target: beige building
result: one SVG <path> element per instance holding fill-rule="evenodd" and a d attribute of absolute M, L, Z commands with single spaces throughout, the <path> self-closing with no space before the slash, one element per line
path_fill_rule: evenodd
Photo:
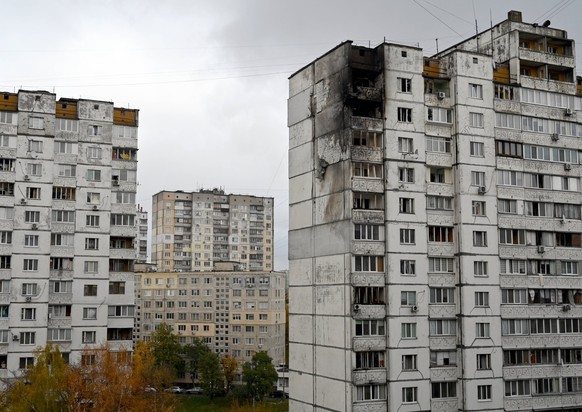
<path fill-rule="evenodd" d="M 78 363 L 84 349 L 109 344 L 113 350 L 131 349 L 134 317 L 134 286 L 133 275 L 135 234 L 138 111 L 116 107 L 110 102 L 81 99 L 56 99 L 56 95 L 45 91 L 21 91 L 17 93 L 0 93 L 0 379 L 11 377 L 34 362 L 34 350 L 51 342 L 59 347 L 66 359 Z"/>
<path fill-rule="evenodd" d="M 274 255 L 273 232 L 274 213 L 273 198 L 267 198 L 244 195 L 225 194 L 223 190 L 215 189 L 195 192 L 171 191 L 162 191 L 153 196 L 152 211 L 152 261 L 160 271 L 212 271 L 217 262 L 235 262 L 237 270 L 248 271 L 272 271 Z"/>
<path fill-rule="evenodd" d="M 228 354 L 236 358 L 240 364 L 249 361 L 257 351 L 266 351 L 272 358 L 275 365 L 284 363 L 285 353 L 285 274 L 276 272 L 252 272 L 232 271 L 232 264 L 220 264 L 215 272 L 158 272 L 136 273 L 137 295 L 136 338 L 147 341 L 160 323 L 171 324 L 181 344 L 191 344 L 195 338 L 200 338 L 213 350 L 221 355 Z"/>
<path fill-rule="evenodd" d="M 510 12 L 507 20 L 428 59 L 420 48 L 384 43 L 370 49 L 344 42 L 290 77 L 288 106 L 290 190 L 289 272 L 290 300 L 290 410 L 295 411 L 579 411 L 582 404 L 582 222 L 581 218 L 582 80 L 576 77 L 575 45 L 564 30 L 522 22 L 521 12 Z"/>

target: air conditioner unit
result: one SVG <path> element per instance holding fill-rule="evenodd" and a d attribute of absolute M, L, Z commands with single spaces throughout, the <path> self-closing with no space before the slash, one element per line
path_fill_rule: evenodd
<path fill-rule="evenodd" d="M 30 180 L 29 175 L 24 175 L 24 179 L 25 181 L 29 181 Z"/>
<path fill-rule="evenodd" d="M 412 307 L 411 305 L 411 311 L 414 312 L 418 312 L 419 308 L 417 305 L 413 305 Z"/>
<path fill-rule="evenodd" d="M 568 171 L 572 169 L 572 165 L 569 163 L 565 163 L 564 166 L 564 170 Z"/>
<path fill-rule="evenodd" d="M 27 296 L 25 299 L 26 302 L 29 303 L 33 300 L 32 299 L 30 296 Z"/>
<path fill-rule="evenodd" d="M 447 95 L 443 92 L 438 92 L 437 97 L 440 100 L 444 99 L 446 96 Z"/>
<path fill-rule="evenodd" d="M 17 335 L 13 335 L 13 341 L 19 341 L 19 336 Z"/>
<path fill-rule="evenodd" d="M 360 305 L 358 304 L 354 304 L 353 306 L 353 310 L 354 312 L 358 312 L 360 309 Z"/>
<path fill-rule="evenodd" d="M 33 223 L 31 228 L 33 229 L 31 230 L 38 230 L 38 225 L 35 223 Z"/>
<path fill-rule="evenodd" d="M 564 304 L 562 307 L 562 311 L 567 312 L 565 311 L 569 311 L 571 310 L 571 306 L 568 304 Z"/>
<path fill-rule="evenodd" d="M 565 111 L 565 115 L 568 116 L 572 116 L 573 114 L 573 110 L 570 108 L 566 108 Z"/>
<path fill-rule="evenodd" d="M 537 250 L 539 254 L 540 253 L 544 253 L 545 251 L 545 247 L 543 246 L 538 246 Z"/>
<path fill-rule="evenodd" d="M 20 203 L 21 204 L 25 205 L 26 203 L 27 205 L 27 200 L 25 198 L 21 198 Z"/>
<path fill-rule="evenodd" d="M 481 194 L 485 194 L 486 192 L 486 187 L 482 186 L 481 185 L 478 189 L 478 193 Z"/>
<path fill-rule="evenodd" d="M 96 211 L 97 209 L 98 211 L 98 208 L 95 204 L 92 208 L 92 210 Z"/>
<path fill-rule="evenodd" d="M 554 141 L 558 141 L 559 139 L 559 135 L 558 133 L 554 133 L 551 135 L 551 139 Z"/>

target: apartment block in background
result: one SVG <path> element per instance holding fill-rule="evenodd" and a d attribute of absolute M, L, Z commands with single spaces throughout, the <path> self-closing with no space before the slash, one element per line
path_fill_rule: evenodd
<path fill-rule="evenodd" d="M 285 274 L 276 272 L 249 272 L 233 271 L 233 264 L 220 264 L 215 272 L 152 272 L 136 273 L 136 298 L 137 312 L 136 323 L 137 339 L 148 340 L 159 324 L 164 323 L 172 326 L 181 344 L 192 344 L 195 338 L 201 339 L 217 354 L 234 356 L 240 365 L 251 360 L 253 355 L 259 351 L 267 351 L 276 366 L 285 362 Z M 189 381 L 192 377 L 184 376 L 185 381 Z"/>
<path fill-rule="evenodd" d="M 138 111 L 114 107 L 113 103 L 82 99 L 57 99 L 54 94 L 42 91 L 21 91 L 17 93 L 0 93 L 0 378 L 7 378 L 32 364 L 34 359 L 33 350 L 50 342 L 59 347 L 65 358 L 72 362 L 79 362 L 83 349 L 108 344 L 114 350 L 131 349 L 134 317 L 134 287 L 133 274 L 136 206 L 135 201 L 136 188 Z"/>
<path fill-rule="evenodd" d="M 137 231 L 135 244 L 136 250 L 136 263 L 148 263 L 148 243 L 147 245 L 148 237 L 148 212 L 144 210 L 142 206 L 138 205 L 137 207 L 136 224 Z"/>
<path fill-rule="evenodd" d="M 580 411 L 582 400 L 582 222 L 581 218 L 582 80 L 576 77 L 575 45 L 564 30 L 522 22 L 521 12 L 512 11 L 505 21 L 434 56 L 426 58 L 420 48 L 384 43 L 371 49 L 344 42 L 291 76 L 288 102 L 290 190 L 289 273 L 290 299 L 290 411 L 378 411 Z"/>
<path fill-rule="evenodd" d="M 223 190 L 215 189 L 195 192 L 171 191 L 161 191 L 153 196 L 152 211 L 152 263 L 156 264 L 159 271 L 212 271 L 218 262 L 237 262 L 237 270 L 250 271 L 272 271 L 274 254 L 273 235 L 273 198 L 244 195 L 225 194 Z"/>

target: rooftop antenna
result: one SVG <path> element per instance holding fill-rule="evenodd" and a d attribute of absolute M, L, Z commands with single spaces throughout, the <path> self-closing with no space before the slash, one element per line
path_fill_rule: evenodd
<path fill-rule="evenodd" d="M 439 53 L 438 38 L 435 39 L 436 45 L 436 50 L 437 54 Z"/>

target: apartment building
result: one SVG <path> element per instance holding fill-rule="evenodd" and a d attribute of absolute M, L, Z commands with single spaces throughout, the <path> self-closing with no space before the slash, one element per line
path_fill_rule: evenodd
<path fill-rule="evenodd" d="M 234 356 L 240 365 L 251 360 L 255 352 L 266 351 L 276 365 L 284 363 L 285 355 L 285 274 L 276 272 L 249 272 L 233 270 L 234 264 L 221 263 L 214 272 L 158 272 L 136 273 L 137 296 L 136 338 L 147 341 L 160 323 L 165 323 L 172 326 L 181 344 L 192 344 L 195 338 L 201 339 L 217 354 Z M 186 381 L 192 377 L 186 376 Z"/>
<path fill-rule="evenodd" d="M 379 411 L 582 411 L 582 305 L 581 194 L 582 80 L 576 77 L 575 44 L 565 31 L 542 24 L 523 23 L 521 12 L 511 11 L 505 21 L 434 56 L 425 58 L 422 49 L 387 42 L 372 48 L 343 43 L 290 76 L 288 105 L 290 184 L 289 278 L 290 294 L 290 411 Z"/>
<path fill-rule="evenodd" d="M 79 362 L 84 349 L 108 344 L 113 350 L 130 349 L 134 314 L 134 287 L 133 274 L 135 229 L 138 110 L 113 107 L 113 103 L 93 100 L 57 98 L 52 92 L 22 90 L 17 93 L 0 93 L 0 378 L 8 378 L 34 363 L 34 349 L 51 342 L 59 347 L 65 358 L 71 362 Z"/>
<path fill-rule="evenodd" d="M 152 261 L 160 271 L 212 271 L 217 262 L 237 262 L 237 270 L 250 271 L 273 271 L 273 233 L 273 198 L 244 195 L 226 194 L 220 189 L 193 192 L 173 191 L 161 191 L 153 196 L 152 209 Z"/>
<path fill-rule="evenodd" d="M 136 263 L 148 263 L 148 243 L 147 245 L 148 237 L 148 212 L 144 210 L 142 206 L 138 205 L 137 207 L 136 222 L 136 226 L 137 232 L 136 237 L 137 239 L 135 243 L 136 251 Z"/>

